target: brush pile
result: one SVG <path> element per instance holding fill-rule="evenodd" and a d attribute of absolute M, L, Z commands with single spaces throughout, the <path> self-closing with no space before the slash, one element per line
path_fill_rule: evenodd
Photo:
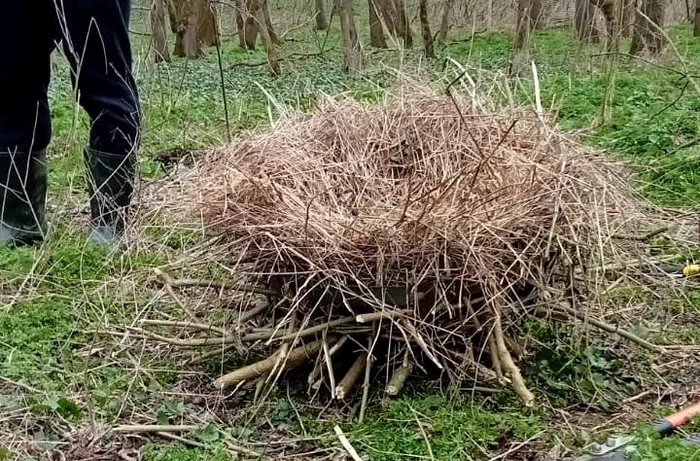
<path fill-rule="evenodd" d="M 202 217 L 208 228 L 232 242 L 231 260 L 255 276 L 259 292 L 268 293 L 270 305 L 249 315 L 244 312 L 223 341 L 263 344 L 269 358 L 219 378 L 215 385 L 225 390 L 244 381 L 271 380 L 282 371 L 308 364 L 310 388 L 341 401 L 363 391 L 366 402 L 369 383 L 380 383 L 387 394 L 396 395 L 411 372 L 439 373 L 455 380 L 474 378 L 510 385 L 528 406 L 533 400 L 517 365 L 524 352 L 518 336 L 518 323 L 528 314 L 542 315 L 542 307 L 568 306 L 559 316 L 578 317 L 570 298 L 585 292 L 586 268 L 600 265 L 602 254 L 613 250 L 609 237 L 623 225 L 625 214 L 636 207 L 620 167 L 568 139 L 531 110 L 493 111 L 474 99 L 462 99 L 412 85 L 374 105 L 346 99 L 325 99 L 312 114 L 285 117 L 271 128 L 253 133 L 205 156 L 184 181 L 184 196 L 178 198 L 192 216 Z"/>

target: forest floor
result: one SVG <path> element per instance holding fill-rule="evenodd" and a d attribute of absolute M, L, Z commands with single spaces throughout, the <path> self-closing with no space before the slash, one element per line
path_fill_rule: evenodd
<path fill-rule="evenodd" d="M 117 256 L 84 247 L 86 211 L 81 150 L 87 135 L 87 120 L 71 100 L 69 73 L 60 59 L 51 88 L 54 140 L 49 150 L 52 235 L 41 248 L 0 249 L 0 460 L 59 452 L 50 459 L 137 459 L 172 461 L 232 459 L 231 440 L 255 449 L 270 448 L 279 454 L 267 459 L 343 459 L 333 428 L 338 423 L 354 446 L 372 460 L 429 459 L 559 459 L 557 452 L 575 451 L 606 433 L 632 430 L 675 407 L 700 398 L 700 358 L 692 354 L 658 357 L 605 335 L 583 338 L 574 328 L 532 322 L 525 327 L 537 343 L 524 366 L 526 378 L 538 392 L 540 405 L 526 410 L 510 392 L 465 391 L 455 396 L 432 381 L 412 381 L 399 398 L 386 405 L 373 405 L 363 424 L 345 420 L 333 410 L 312 407 L 289 379 L 262 403 L 253 406 L 247 393 L 224 400 L 211 389 L 211 379 L 232 364 L 217 359 L 186 368 L 170 348 L 147 342 L 137 349 L 104 332 L 114 325 L 128 325 L 143 311 L 166 301 L 153 281 L 153 268 L 161 267 L 182 278 L 220 271 L 219 261 L 203 256 L 197 268 L 188 264 L 204 239 L 199 229 L 173 231 L 166 218 L 139 226 L 143 237 L 130 251 Z M 351 77 L 342 73 L 336 32 L 314 34 L 302 28 L 288 31 L 280 48 L 283 74 L 274 80 L 267 74 L 263 51 L 244 52 L 227 36 L 220 47 L 230 122 L 226 124 L 216 49 L 196 61 L 175 60 L 154 66 L 144 58 L 147 42 L 135 39 L 136 67 L 146 121 L 140 163 L 145 182 L 164 180 L 165 174 L 158 160 L 166 152 L 198 150 L 221 144 L 245 130 L 265 124 L 278 113 L 265 91 L 279 104 L 307 110 L 320 93 L 348 92 L 361 100 L 375 100 L 393 83 L 396 68 L 440 82 L 459 72 L 449 58 L 463 66 L 479 81 L 503 78 L 514 38 L 508 33 L 453 33 L 433 63 L 423 59 L 421 50 L 370 52 L 363 75 Z M 650 202 L 694 211 L 700 203 L 700 75 L 700 42 L 686 25 L 669 28 L 674 47 L 663 60 L 651 64 L 623 57 L 611 72 L 599 47 L 577 47 L 569 29 L 537 31 L 532 36 L 532 56 L 538 66 L 543 104 L 557 111 L 560 124 L 587 142 L 636 167 L 634 185 Z M 607 295 L 614 322 L 660 342 L 700 343 L 700 292 L 682 288 L 673 294 L 620 284 Z M 200 425 L 183 444 L 156 437 L 107 434 L 113 425 L 143 422 Z M 689 460 L 696 451 L 679 453 L 675 444 L 640 436 L 641 460 Z M 514 97 L 523 104 L 533 104 L 532 77 L 513 80 Z M 138 34 L 146 24 L 142 19 L 133 26 Z"/>

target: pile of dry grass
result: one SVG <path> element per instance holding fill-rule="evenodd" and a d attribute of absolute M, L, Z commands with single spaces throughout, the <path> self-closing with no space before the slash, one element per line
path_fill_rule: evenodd
<path fill-rule="evenodd" d="M 516 362 L 522 351 L 516 336 L 518 319 L 543 307 L 560 304 L 582 287 L 576 286 L 587 266 L 598 264 L 601 253 L 613 250 L 610 238 L 635 204 L 619 167 L 568 139 L 528 109 L 491 112 L 472 100 L 460 99 L 411 86 L 377 104 L 365 104 L 346 99 L 325 99 L 312 114 L 285 117 L 272 128 L 256 132 L 205 156 L 186 180 L 179 203 L 233 243 L 232 260 L 248 263 L 274 296 L 268 310 L 253 331 L 239 324 L 237 341 L 262 341 L 276 351 L 270 358 L 216 380 L 221 388 L 287 368 L 316 361 L 308 381 L 318 389 L 327 388 L 335 398 L 345 398 L 362 375 L 367 383 L 383 376 L 389 394 L 397 393 L 410 370 L 440 371 L 458 379 L 470 374 L 510 383 L 528 405 L 534 399 L 522 380 Z M 578 313 L 569 306 L 559 314 L 575 317 Z"/>

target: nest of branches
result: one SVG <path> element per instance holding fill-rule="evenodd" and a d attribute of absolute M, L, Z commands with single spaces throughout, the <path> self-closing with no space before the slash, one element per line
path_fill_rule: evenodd
<path fill-rule="evenodd" d="M 543 307 L 560 306 L 558 319 L 582 317 L 573 299 L 586 293 L 586 268 L 599 265 L 603 253 L 614 251 L 611 238 L 636 206 L 621 167 L 567 138 L 540 115 L 526 109 L 493 111 L 478 101 L 413 86 L 372 105 L 341 98 L 326 98 L 312 114 L 286 116 L 271 128 L 253 133 L 205 156 L 184 181 L 180 204 L 233 244 L 231 256 L 259 284 L 255 291 L 268 294 L 269 304 L 238 317 L 233 341 L 266 345 L 269 358 L 221 377 L 214 382 L 221 390 L 256 379 L 269 380 L 284 370 L 307 365 L 310 388 L 335 399 L 347 400 L 362 393 L 364 403 L 371 383 L 380 383 L 387 395 L 396 395 L 411 372 L 439 373 L 453 379 L 493 380 L 512 387 L 528 406 L 535 400 L 522 377 L 517 363 L 524 353 L 517 326 L 526 315 L 542 315 Z"/>

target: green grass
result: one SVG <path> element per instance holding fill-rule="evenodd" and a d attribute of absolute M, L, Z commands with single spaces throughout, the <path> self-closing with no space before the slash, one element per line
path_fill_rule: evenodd
<path fill-rule="evenodd" d="M 144 289 L 154 267 L 169 264 L 197 245 L 202 237 L 199 231 L 162 232 L 155 222 L 143 230 L 150 244 L 118 257 L 84 247 L 85 221 L 75 210 L 86 205 L 81 149 L 88 135 L 87 119 L 72 103 L 68 71 L 63 64 L 54 75 L 50 91 L 54 135 L 49 173 L 53 231 L 48 242 L 41 248 L 0 249 L 0 376 L 39 389 L 32 411 L 55 413 L 79 423 L 87 421 L 88 414 L 108 422 L 132 411 L 156 418 L 164 400 L 156 392 L 174 385 L 181 365 L 164 354 L 155 357 L 128 350 L 129 358 L 112 359 L 112 354 L 126 354 L 94 331 L 106 325 L 128 325 L 141 310 L 149 308 L 154 291 Z M 485 81 L 504 70 L 510 55 L 512 36 L 504 33 L 455 36 L 456 40 L 440 51 L 436 62 L 424 62 L 419 49 L 408 51 L 401 57 L 389 52 L 369 55 L 364 74 L 350 78 L 341 71 L 336 29 L 322 55 L 284 61 L 281 77 L 271 78 L 264 67 L 239 65 L 264 61 L 262 51 L 244 52 L 228 39 L 221 45 L 230 124 L 226 124 L 216 52 L 195 61 L 176 60 L 153 67 L 142 60 L 143 41 L 135 40 L 139 85 L 145 118 L 140 167 L 145 178 L 162 176 L 153 156 L 162 149 L 201 148 L 219 144 L 278 115 L 278 104 L 303 111 L 312 108 L 319 95 L 345 92 L 365 101 L 377 100 L 395 81 L 387 68 L 398 66 L 441 82 L 455 72 L 442 70 L 443 59 L 450 56 Z M 688 77 L 677 73 L 700 68 L 700 41 L 692 38 L 689 26 L 676 26 L 669 32 L 682 59 L 671 55 L 661 68 L 622 59 L 612 75 L 595 47 L 578 48 L 567 29 L 534 32 L 532 54 L 538 68 L 544 106 L 554 108 L 564 129 L 585 130 L 585 141 L 634 166 L 638 191 L 657 204 L 691 207 L 698 204 L 700 185 L 700 99 Z M 385 407 L 371 409 L 364 424 L 342 423 L 350 439 L 374 460 L 399 460 L 409 455 L 442 459 L 484 459 L 504 448 L 507 440 L 525 440 L 548 428 L 546 411 L 535 412 L 491 397 L 447 397 L 438 391 L 413 390 Z M 527 375 L 554 405 L 590 404 L 609 409 L 637 387 L 622 373 L 628 371 L 609 344 L 583 344 L 567 331 L 535 331 L 529 332 L 554 345 L 537 349 Z M 145 451 L 146 459 L 157 461 L 217 460 L 229 459 L 215 442 L 210 449 L 152 446 Z M 281 56 L 318 51 L 322 38 L 300 28 L 281 47 Z M 664 457 L 673 441 L 647 441 L 639 460 L 692 459 Z M 670 299 L 661 308 L 670 312 L 698 310 L 698 293 L 689 290 L 685 300 Z M 531 105 L 534 90 L 530 77 L 524 76 L 513 84 L 517 101 Z M 296 424 L 297 414 L 273 406 L 267 413 L 275 425 Z M 617 291 L 613 303 L 648 302 L 642 293 Z M 309 412 L 301 420 L 317 437 L 329 432 L 328 424 L 317 424 Z M 690 325 L 673 333 L 681 341 L 699 341 L 700 331 Z M 600 118 L 604 92 L 614 83 L 606 120 Z"/>
<path fill-rule="evenodd" d="M 526 410 L 517 404 L 513 406 L 482 403 L 483 395 L 472 400 L 468 397 L 447 397 L 434 392 L 427 395 L 415 394 L 389 403 L 387 407 L 371 411 L 365 424 L 355 423 L 348 426 L 352 440 L 366 452 L 372 460 L 385 461 L 415 457 L 430 458 L 430 453 L 438 460 L 465 459 L 472 457 L 487 458 L 505 447 L 510 440 L 525 440 L 536 435 L 545 428 L 544 415 L 535 411 Z"/>

